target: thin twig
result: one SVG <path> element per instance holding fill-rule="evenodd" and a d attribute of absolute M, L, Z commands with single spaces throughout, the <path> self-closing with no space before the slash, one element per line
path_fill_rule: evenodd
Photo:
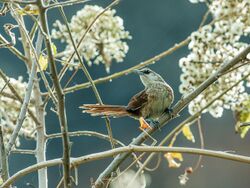
<path fill-rule="evenodd" d="M 36 151 L 32 150 L 18 149 L 14 149 L 10 151 L 12 152 L 10 153 L 15 154 L 22 154 L 31 155 L 35 155 L 36 153 Z"/>
<path fill-rule="evenodd" d="M 89 2 L 91 0 L 68 0 L 70 1 L 61 2 L 57 2 L 49 5 L 44 8 L 48 9 L 46 10 L 59 7 L 64 6 L 62 7 L 67 6 L 75 5 L 77 4 Z"/>
<path fill-rule="evenodd" d="M 249 65 L 250 61 L 247 61 L 239 65 L 233 67 L 229 70 L 222 74 L 224 75 L 229 73 L 243 66 L 248 65 Z"/>
<path fill-rule="evenodd" d="M 78 47 L 75 43 L 71 32 L 69 26 L 67 19 L 67 18 L 64 12 L 63 7 L 59 7 L 60 12 L 62 16 L 68 32 L 70 39 L 74 49 L 74 51 L 78 58 L 79 63 L 80 61 L 80 66 L 81 66 L 84 73 L 90 83 L 96 98 L 99 104 L 103 104 L 102 100 L 98 91 L 94 83 L 92 78 L 83 62 L 78 50 Z M 115 5 L 119 2 L 119 0 L 115 0 L 108 6 L 107 7 L 109 8 L 105 8 L 96 18 L 90 25 L 81 39 L 80 38 L 79 44 L 83 41 L 86 35 L 91 29 L 94 24 L 98 18 L 106 12 L 111 7 Z M 112 150 L 114 147 L 115 149 L 115 145 L 113 139 L 112 129 L 111 127 L 109 118 L 106 115 L 105 120 L 106 126 L 110 140 Z M 65 70 L 67 70 L 66 68 Z"/>
<path fill-rule="evenodd" d="M 138 64 L 137 65 L 127 69 L 113 74 L 106 77 L 104 77 L 94 80 L 94 84 L 98 84 L 112 80 L 118 78 L 122 76 L 127 75 L 132 72 L 133 72 L 133 70 L 142 68 L 151 64 L 153 64 L 166 56 L 171 54 L 175 51 L 182 47 L 187 45 L 190 41 L 191 37 L 189 35 L 189 37 L 178 43 L 177 43 L 173 46 L 167 50 L 149 59 Z M 64 89 L 65 94 L 79 90 L 87 88 L 91 86 L 91 83 L 89 82 L 81 84 L 80 84 Z M 224 18 L 224 16 L 221 17 L 216 19 L 215 19 L 208 24 L 209 25 L 211 25 L 220 20 Z M 67 63 L 60 73 L 61 74 L 63 75 L 65 70 L 64 71 L 65 67 L 66 69 Z M 70 61 L 73 56 L 71 56 L 68 61 L 69 63 Z M 45 93 L 43 94 L 47 95 L 49 94 Z"/>
<path fill-rule="evenodd" d="M 77 67 L 72 74 L 66 83 L 64 87 L 65 88 L 68 86 L 73 79 L 77 72 L 78 72 L 79 68 L 80 67 Z"/>
<path fill-rule="evenodd" d="M 228 153 L 227 152 L 210 150 L 195 148 L 177 147 L 155 146 L 137 146 L 129 145 L 131 146 L 122 147 L 109 150 L 97 153 L 95 153 L 76 158 L 71 158 L 71 166 L 78 166 L 85 163 L 89 162 L 103 159 L 114 156 L 115 155 L 121 155 L 122 153 L 141 152 L 159 152 L 163 153 L 170 152 L 184 153 L 198 155 L 202 155 L 216 158 L 220 158 L 222 159 L 235 161 L 243 163 L 250 164 L 250 157 L 246 156 Z M 19 179 L 24 176 L 38 170 L 38 169 L 51 167 L 54 166 L 61 165 L 63 162 L 61 158 L 57 159 L 50 160 L 36 164 L 30 166 L 26 168 L 21 170 L 8 179 L 8 180 L 1 185 L 1 188 L 4 188 L 12 184 Z"/>
<path fill-rule="evenodd" d="M 10 9 L 13 16 L 18 23 L 18 24 L 20 28 L 20 32 L 23 39 L 24 40 L 26 40 L 25 43 L 27 42 L 27 44 L 25 44 L 30 46 L 27 46 L 31 49 L 35 59 L 35 61 L 40 72 L 41 77 L 44 82 L 44 84 L 48 92 L 54 103 L 58 102 L 57 101 L 57 100 L 53 93 L 51 89 L 48 81 L 44 73 L 41 68 L 40 64 L 39 63 L 39 59 L 36 53 L 36 51 L 34 47 L 27 31 L 24 24 L 22 19 L 20 19 L 19 15 L 17 15 L 16 11 L 10 5 Z M 40 31 L 44 34 L 42 35 L 45 35 L 43 31 Z M 29 62 L 29 58 L 28 60 L 25 62 Z M 46 37 L 44 38 L 47 38 L 47 34 Z"/>
<path fill-rule="evenodd" d="M 247 47 L 231 60 L 223 63 L 221 67 L 218 70 L 202 83 L 192 92 L 185 97 L 178 101 L 176 105 L 173 107 L 173 111 L 172 115 L 176 116 L 176 115 L 184 109 L 190 101 L 191 101 L 217 80 L 224 72 L 228 70 L 240 61 L 246 57 L 246 56 L 250 51 L 250 46 L 247 46 Z M 129 152 L 118 155 L 105 170 L 100 174 L 93 187 L 97 188 L 102 187 L 105 180 L 108 180 L 112 172 L 116 170 L 119 166 L 130 154 Z M 169 114 L 164 114 L 159 120 L 159 124 L 156 124 L 158 125 L 152 127 L 152 129 L 147 130 L 148 134 L 151 134 L 157 130 L 162 127 L 171 120 L 171 118 Z M 149 137 L 144 133 L 142 133 L 130 143 L 133 145 L 139 145 Z"/>
<path fill-rule="evenodd" d="M 250 122 L 244 122 L 240 124 L 240 127 L 243 127 L 250 126 Z"/>
<path fill-rule="evenodd" d="M 8 84 L 10 80 L 10 78 L 7 83 L 6 82 L 2 88 L 1 88 L 0 93 L 1 95 Z"/>
<path fill-rule="evenodd" d="M 93 84 L 98 84 L 112 80 L 118 78 L 122 76 L 127 75 L 132 72 L 136 69 L 139 69 L 154 63 L 159 60 L 166 56 L 171 54 L 175 51 L 184 46 L 187 45 L 190 40 L 190 37 L 188 37 L 182 41 L 181 42 L 176 44 L 167 50 L 145 61 L 127 69 L 113 74 L 108 76 L 97 79 L 93 81 L 95 83 Z M 80 84 L 64 89 L 65 94 L 73 92 L 79 90 L 87 88 L 91 86 L 91 83 L 89 82 L 81 84 Z"/>
<path fill-rule="evenodd" d="M 95 137 L 105 140 L 110 141 L 110 139 L 108 135 L 103 134 L 93 131 L 76 131 L 74 132 L 68 132 L 68 134 L 70 137 L 79 136 L 86 136 Z M 54 133 L 56 134 L 51 134 L 46 136 L 46 137 L 49 141 L 49 139 L 61 138 L 62 136 L 62 134 L 60 133 Z M 126 145 L 122 143 L 122 142 L 118 140 L 113 138 L 114 144 L 118 144 L 119 145 L 124 146 Z"/>
<path fill-rule="evenodd" d="M 17 100 L 18 101 L 16 97 L 14 95 L 7 92 L 2 91 L 1 93 L 0 91 L 0 95 L 4 97 L 6 97 L 10 99 Z"/>
<path fill-rule="evenodd" d="M 1 2 L 10 3 L 14 3 L 22 5 L 36 4 L 36 1 L 27 1 L 13 0 L 9 1 L 11 0 L 1 0 Z"/>
<path fill-rule="evenodd" d="M 26 117 L 26 113 L 28 109 L 29 102 L 30 100 L 35 78 L 37 67 L 35 62 L 33 62 L 31 70 L 29 77 L 29 79 L 25 94 L 24 98 L 19 115 L 16 123 L 15 128 L 6 147 L 6 154 L 8 155 L 11 150 L 13 145 L 14 145 L 25 118 Z"/>
<path fill-rule="evenodd" d="M 197 122 L 198 126 L 198 128 L 200 139 L 200 148 L 203 149 L 204 149 L 204 139 L 202 129 L 201 122 L 201 118 L 198 118 Z M 194 168 L 193 167 L 193 172 L 197 170 L 200 166 L 200 164 L 202 160 L 202 155 L 200 155 L 196 164 Z"/>
<path fill-rule="evenodd" d="M 199 26 L 199 30 L 202 26 L 204 26 L 206 22 L 210 12 L 210 10 L 207 10 L 203 17 L 201 22 Z"/>
<path fill-rule="evenodd" d="M 58 113 L 58 117 L 60 122 L 60 126 L 62 134 L 63 146 L 63 169 L 64 183 L 64 187 L 67 188 L 71 187 L 70 170 L 70 148 L 68 132 L 67 120 L 65 106 L 65 98 L 64 93 L 60 84 L 57 72 L 55 61 L 51 44 L 51 40 L 49 37 L 45 38 L 45 42 L 47 51 L 48 58 L 50 63 L 50 67 L 51 75 L 55 89 L 58 100 L 57 107 Z M 41 25 L 43 30 L 48 37 L 49 32 L 48 31 L 48 23 L 46 13 L 43 2 L 42 0 L 38 0 L 37 4 L 39 8 Z"/>

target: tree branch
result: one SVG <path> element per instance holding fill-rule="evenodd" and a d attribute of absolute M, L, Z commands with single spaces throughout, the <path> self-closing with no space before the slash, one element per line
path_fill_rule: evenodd
<path fill-rule="evenodd" d="M 83 3 L 89 2 L 91 0 L 70 0 L 68 1 L 62 2 L 58 2 L 51 4 L 47 6 L 46 5 L 46 9 L 50 9 L 59 7 L 64 6 L 69 6 L 78 4 Z"/>
<path fill-rule="evenodd" d="M 14 144 L 24 121 L 28 107 L 31 96 L 32 91 L 35 77 L 36 73 L 37 67 L 35 62 L 33 62 L 31 70 L 29 77 L 29 79 L 25 94 L 24 98 L 19 115 L 17 121 L 15 128 L 12 134 L 7 146 L 6 147 L 6 154 L 8 155 Z"/>
<path fill-rule="evenodd" d="M 110 141 L 110 137 L 107 135 L 103 134 L 93 131 L 76 131 L 74 132 L 68 132 L 68 134 L 70 137 L 79 136 L 86 136 L 95 137 L 105 140 Z M 62 137 L 62 134 L 60 133 L 54 133 L 56 134 L 51 134 L 46 136 L 47 139 L 51 139 L 58 138 Z M 113 138 L 114 144 L 121 145 L 121 146 L 125 146 L 122 142 L 118 140 Z"/>
<path fill-rule="evenodd" d="M 157 61 L 161 59 L 166 56 L 171 54 L 178 49 L 188 44 L 189 41 L 190 43 L 190 37 L 188 37 L 182 41 L 181 42 L 176 44 L 167 50 L 147 60 L 132 67 L 127 69 L 113 74 L 108 76 L 97 79 L 92 82 L 95 84 L 99 84 L 105 82 L 118 78 L 122 76 L 127 75 L 132 72 L 133 72 L 133 70 L 142 68 L 151 64 L 153 64 Z M 91 83 L 89 82 L 85 82 L 87 83 L 80 84 L 64 89 L 65 94 L 79 90 L 87 88 L 91 86 Z"/>
<path fill-rule="evenodd" d="M 14 149 L 10 151 L 12 152 L 10 153 L 17 154 L 22 154 L 31 155 L 35 155 L 36 153 L 36 151 L 32 150 L 18 149 Z"/>
<path fill-rule="evenodd" d="M 240 61 L 246 57 L 246 56 L 250 51 L 250 46 L 248 46 L 241 52 L 235 57 L 231 60 L 227 62 L 224 62 L 220 68 L 191 93 L 177 102 L 178 103 L 174 106 L 172 115 L 176 115 L 183 110 L 187 104 L 199 95 L 203 91 L 218 79 L 224 72 L 228 70 Z M 119 166 L 130 154 L 130 152 L 126 152 L 117 156 L 111 163 L 100 175 L 96 181 L 93 187 L 100 188 L 98 187 L 103 187 L 103 183 L 104 181 L 109 179 L 112 172 L 116 170 Z M 153 133 L 160 127 L 160 128 L 170 121 L 171 118 L 169 114 L 165 114 L 159 121 L 159 124 L 152 127 L 152 129 L 148 130 L 147 129 L 147 134 L 143 132 L 136 138 L 131 142 L 131 145 L 138 145 L 142 143 L 148 138 L 148 133 L 149 135 Z"/>
<path fill-rule="evenodd" d="M 41 162 L 46 161 L 46 139 L 45 134 L 46 136 L 45 117 L 45 108 L 43 105 L 42 97 L 39 84 L 39 80 L 37 79 L 36 79 L 34 85 L 33 91 L 35 103 L 34 104 L 36 112 L 36 116 L 39 120 L 40 124 L 36 126 L 36 150 L 35 154 L 37 163 Z M 47 169 L 42 169 L 38 171 L 38 187 L 41 188 L 47 188 L 48 186 L 48 178 Z M 42 49 L 43 39 L 42 33 L 39 29 L 38 31 L 36 43 L 36 47 L 35 47 L 37 55 L 39 56 L 41 52 Z M 37 78 L 37 74 L 36 77 Z"/>
<path fill-rule="evenodd" d="M 65 105 L 65 97 L 59 81 L 56 66 L 52 48 L 51 43 L 51 39 L 49 38 L 48 25 L 45 7 L 42 0 L 38 0 L 37 4 L 39 8 L 41 25 L 44 32 L 47 36 L 45 39 L 45 41 L 47 52 L 48 58 L 50 63 L 50 67 L 51 75 L 55 89 L 58 100 L 57 106 L 58 114 L 58 118 L 59 118 L 62 135 L 63 145 L 63 169 L 64 183 L 64 187 L 67 188 L 71 186 L 70 173 L 70 148 L 68 132 L 67 120 L 66 116 Z"/>
<path fill-rule="evenodd" d="M 162 152 L 160 153 L 173 152 L 184 153 L 197 155 L 201 155 L 229 160 L 235 161 L 243 163 L 250 164 L 250 157 L 234 154 L 232 154 L 220 151 L 208 150 L 195 148 L 177 147 L 155 146 L 139 146 L 129 145 L 131 146 L 122 147 L 97 153 L 91 154 L 76 158 L 71 158 L 71 166 L 78 166 L 85 163 L 89 162 L 103 159 L 117 155 L 119 156 L 121 153 L 144 152 Z M 24 176 L 31 173 L 43 168 L 46 168 L 63 164 L 62 159 L 55 159 L 47 161 L 36 164 L 33 165 L 21 170 L 8 179 L 8 180 L 1 185 L 1 188 L 4 188 L 12 184 L 19 179 Z"/>

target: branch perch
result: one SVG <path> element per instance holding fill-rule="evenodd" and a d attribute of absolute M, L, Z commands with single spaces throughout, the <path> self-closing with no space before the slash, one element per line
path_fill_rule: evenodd
<path fill-rule="evenodd" d="M 201 155 L 229 160 L 235 161 L 243 163 L 250 164 L 250 157 L 239 155 L 227 153 L 226 152 L 209 150 L 193 148 L 177 147 L 155 146 L 139 146 L 129 145 L 131 146 L 122 147 L 97 153 L 91 154 L 76 158 L 71 158 L 71 163 L 70 161 L 71 166 L 78 166 L 85 163 L 89 162 L 103 159 L 114 156 L 115 155 L 121 155 L 121 153 L 144 152 L 159 152 L 163 153 L 168 152 L 175 152 L 191 154 L 197 155 Z M 58 165 L 60 165 L 63 163 L 61 158 L 57 159 L 55 159 L 44 162 L 38 163 L 21 170 L 8 179 L 7 181 L 2 184 L 1 188 L 5 188 L 5 187 L 9 186 L 22 177 L 26 175 L 36 171 L 43 168 L 46 168 Z"/>

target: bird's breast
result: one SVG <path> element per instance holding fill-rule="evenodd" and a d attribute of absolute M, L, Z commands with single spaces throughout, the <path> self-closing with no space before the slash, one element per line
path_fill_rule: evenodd
<path fill-rule="evenodd" d="M 148 96 L 148 102 L 142 110 L 143 117 L 153 119 L 158 119 L 163 113 L 167 108 L 169 108 L 173 101 L 174 97 L 172 88 L 166 84 L 160 84 L 153 87 L 149 88 L 148 88 L 147 92 Z"/>

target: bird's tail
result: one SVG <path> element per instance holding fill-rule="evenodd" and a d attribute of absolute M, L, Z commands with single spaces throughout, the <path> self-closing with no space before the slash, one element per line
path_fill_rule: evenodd
<path fill-rule="evenodd" d="M 93 116 L 108 116 L 119 117 L 128 116 L 129 114 L 129 112 L 127 111 L 125 106 L 112 105 L 108 105 L 90 104 L 85 104 L 79 107 L 83 109 L 83 113 L 88 113 L 92 115 Z"/>

